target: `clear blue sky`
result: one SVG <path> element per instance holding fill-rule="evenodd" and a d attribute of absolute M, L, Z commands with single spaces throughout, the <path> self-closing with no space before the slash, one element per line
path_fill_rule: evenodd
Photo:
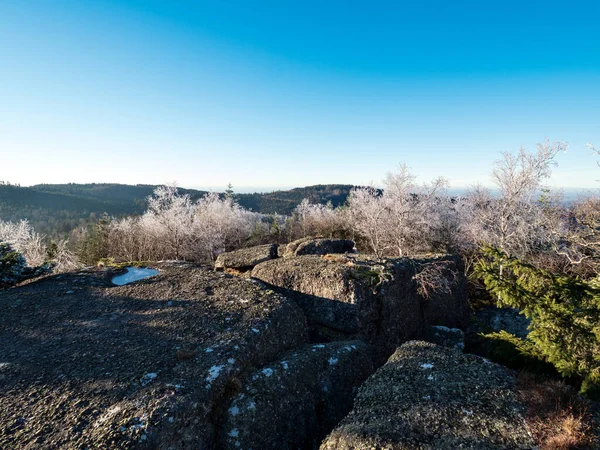
<path fill-rule="evenodd" d="M 600 169 L 584 143 L 591 141 L 600 146 L 600 2 L 492 1 L 272 1 L 122 1 L 4 0 L 0 2 L 0 178 L 25 185 L 43 182 L 91 182 L 162 183 L 175 181 L 182 186 L 223 188 L 230 180 L 236 187 L 286 187 L 325 183 L 377 184 L 388 170 L 405 161 L 423 181 L 442 174 L 456 187 L 488 182 L 491 165 L 501 151 L 533 148 L 544 139 L 569 141 L 571 150 L 561 155 L 551 183 L 562 186 L 596 187 Z"/>

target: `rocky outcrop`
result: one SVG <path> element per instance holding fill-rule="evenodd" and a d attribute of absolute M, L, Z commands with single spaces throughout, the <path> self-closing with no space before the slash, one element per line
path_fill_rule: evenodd
<path fill-rule="evenodd" d="M 270 449 L 277 450 L 305 448 L 316 448 L 329 431 L 351 410 L 353 398 L 359 386 L 373 371 L 372 362 L 368 354 L 368 348 L 362 341 L 347 341 L 306 346 L 287 353 L 278 360 L 258 370 L 242 382 L 244 388 L 232 400 L 220 433 L 219 448 L 235 449 L 240 448 Z"/>
<path fill-rule="evenodd" d="M 514 389 L 515 379 L 506 369 L 479 357 L 429 343 L 413 341 L 402 345 L 390 358 L 388 362 L 363 384 L 355 401 L 353 410 L 334 430 L 322 444 L 321 450 L 414 449 L 533 449 L 534 445 L 523 416 L 523 408 L 519 403 Z"/>
<path fill-rule="evenodd" d="M 278 257 L 276 244 L 267 244 L 265 245 L 255 246 L 234 251 L 222 253 L 218 256 L 214 264 L 215 270 L 231 270 L 239 272 L 244 272 L 250 270 L 258 264 Z"/>
<path fill-rule="evenodd" d="M 325 256 L 307 255 L 268 261 L 256 266 L 252 272 L 252 277 L 279 288 L 280 292 L 293 299 L 302 309 L 311 325 L 312 333 L 324 340 L 329 334 L 332 339 L 346 339 L 352 337 L 364 340 L 372 345 L 376 364 L 382 364 L 398 345 L 410 339 L 421 337 L 427 325 L 443 325 L 451 327 L 462 327 L 467 324 L 470 311 L 466 295 L 465 279 L 460 258 L 445 256 L 416 259 L 395 259 L 382 262 L 362 256 L 324 255 Z M 417 275 L 427 268 L 435 266 L 441 281 L 442 290 L 430 289 L 426 296 L 421 292 Z"/>
<path fill-rule="evenodd" d="M 286 257 L 306 255 L 317 255 L 336 254 L 353 253 L 355 245 L 354 241 L 341 239 L 330 239 L 306 237 L 292 242 L 279 250 L 279 256 Z"/>
<path fill-rule="evenodd" d="M 0 292 L 0 448 L 46 449 L 112 448 L 119 449 L 314 448 L 350 409 L 358 386 L 393 352 L 397 344 L 422 335 L 428 323 L 461 322 L 466 300 L 462 293 L 458 267 L 460 260 L 448 257 L 379 261 L 355 255 L 327 254 L 262 260 L 251 272 L 258 279 L 246 279 L 188 263 L 160 263 L 153 265 L 159 274 L 118 287 L 113 277 L 124 271 L 107 268 L 94 268 L 46 278 Z M 244 268 L 273 254 L 274 246 L 264 246 L 230 257 L 227 268 Z M 439 291 L 419 282 L 419 274 L 432 275 L 425 269 L 433 267 L 443 282 Z M 431 311 L 434 305 L 454 311 Z"/>
<path fill-rule="evenodd" d="M 113 286 L 108 277 L 111 271 L 92 271 L 56 276 L 0 292 L 0 441 L 0 448 L 40 449 L 61 448 L 162 448 L 166 449 L 213 448 L 218 434 L 218 425 L 228 399 L 233 396 L 241 380 L 254 370 L 276 359 L 284 352 L 307 343 L 306 322 L 301 310 L 290 300 L 256 283 L 187 264 L 158 265 L 160 275 L 120 287 Z"/>

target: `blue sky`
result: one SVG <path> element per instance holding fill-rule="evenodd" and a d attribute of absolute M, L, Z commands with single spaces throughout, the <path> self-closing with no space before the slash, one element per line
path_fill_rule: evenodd
<path fill-rule="evenodd" d="M 443 174 L 455 188 L 488 181 L 490 168 L 502 151 L 516 151 L 521 145 L 531 150 L 544 139 L 569 141 L 569 152 L 560 155 L 550 184 L 568 187 L 596 187 L 600 174 L 596 159 L 584 146 L 589 141 L 600 147 L 600 2 L 532 1 L 474 2 L 232 1 L 5 1 L 0 2 L 0 178 L 23 184 L 70 182 L 177 183 L 182 186 L 221 189 L 230 181 L 240 189 L 288 187 L 324 183 L 378 184 L 388 170 L 405 161 L 422 181 Z"/>

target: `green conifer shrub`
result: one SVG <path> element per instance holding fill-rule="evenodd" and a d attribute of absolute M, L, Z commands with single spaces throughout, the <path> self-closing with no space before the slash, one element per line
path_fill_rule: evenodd
<path fill-rule="evenodd" d="M 497 297 L 499 306 L 506 306 L 517 308 L 527 317 L 531 319 L 530 332 L 527 339 L 534 346 L 521 344 L 521 348 L 527 348 L 530 357 L 534 352 L 555 367 L 562 376 L 569 377 L 579 377 L 583 380 L 582 391 L 594 397 L 600 385 L 600 285 L 597 280 L 587 282 L 575 277 L 552 273 L 535 267 L 494 248 L 488 248 L 483 250 L 483 257 L 476 266 L 476 271 L 483 280 L 489 292 Z"/>
<path fill-rule="evenodd" d="M 21 280 L 23 272 L 26 266 L 26 261 L 23 255 L 13 249 L 11 245 L 6 242 L 0 242 L 0 288 L 3 288 L 11 286 L 15 284 Z"/>

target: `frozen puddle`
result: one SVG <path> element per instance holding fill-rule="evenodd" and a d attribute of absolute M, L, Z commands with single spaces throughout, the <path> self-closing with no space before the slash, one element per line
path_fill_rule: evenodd
<path fill-rule="evenodd" d="M 149 268 L 145 268 L 127 267 L 127 273 L 117 276 L 112 279 L 112 283 L 118 285 L 123 285 L 127 284 L 156 275 L 160 272 L 155 269 Z"/>

